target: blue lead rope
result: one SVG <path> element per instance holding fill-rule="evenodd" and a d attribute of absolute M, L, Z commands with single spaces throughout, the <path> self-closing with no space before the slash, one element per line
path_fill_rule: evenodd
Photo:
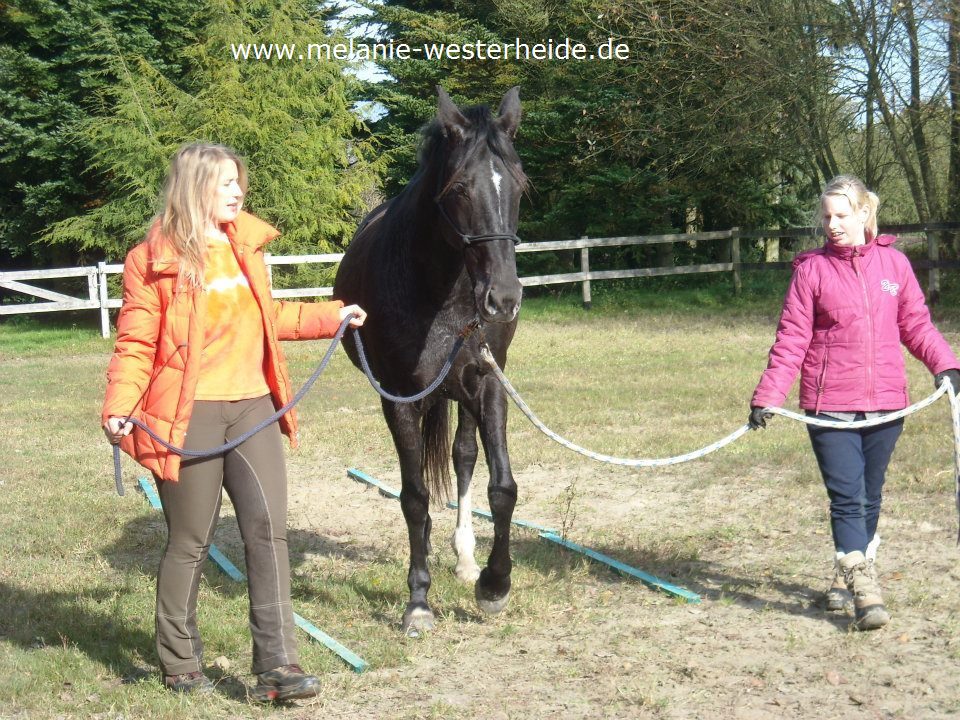
<path fill-rule="evenodd" d="M 384 398 L 397 403 L 412 403 L 424 398 L 434 391 L 444 381 L 463 345 L 472 332 L 478 328 L 480 324 L 477 319 L 467 325 L 460 333 L 457 339 L 437 377 L 430 385 L 420 392 L 409 396 L 398 396 L 385 391 L 374 377 L 369 365 L 359 333 L 355 333 L 355 340 L 360 362 L 364 373 L 374 390 Z"/>
<path fill-rule="evenodd" d="M 221 455 L 238 446 L 279 419 L 297 404 L 309 390 L 325 369 L 343 336 L 352 317 L 348 316 L 342 322 L 319 366 L 290 401 L 256 426 L 234 439 L 218 447 L 207 450 L 189 450 L 175 446 L 163 439 L 144 423 L 132 417 L 123 420 L 140 428 L 157 443 L 172 452 L 185 457 L 203 458 Z M 124 495 L 121 473 L 119 444 L 113 444 L 115 484 L 119 495 Z"/>
<path fill-rule="evenodd" d="M 223 454 L 237 447 L 254 435 L 278 420 L 302 400 L 326 368 L 349 325 L 352 316 L 347 316 L 341 323 L 329 347 L 317 368 L 291 400 L 273 414 L 251 429 L 234 439 L 218 447 L 206 450 L 190 450 L 173 445 L 159 436 L 144 423 L 133 417 L 128 417 L 123 420 L 140 428 L 157 443 L 168 450 L 183 457 L 206 458 Z M 403 403 L 415 402 L 430 394 L 443 382 L 450 370 L 455 359 L 469 335 L 480 325 L 475 321 L 466 326 L 461 332 L 437 378 L 425 390 L 407 397 L 393 395 L 382 389 L 369 367 L 359 332 L 355 329 L 354 336 L 362 368 L 372 387 L 385 398 L 394 402 Z M 116 492 L 121 496 L 125 494 L 122 479 L 119 444 L 113 444 L 113 459 Z"/>

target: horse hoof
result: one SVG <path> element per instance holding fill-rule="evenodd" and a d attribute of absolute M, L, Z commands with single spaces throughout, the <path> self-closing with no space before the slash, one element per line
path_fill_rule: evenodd
<path fill-rule="evenodd" d="M 498 614 L 505 608 L 508 603 L 510 595 L 509 591 L 502 597 L 498 599 L 491 599 L 482 597 L 478 584 L 475 590 L 475 598 L 480 609 L 487 615 L 493 616 Z"/>
<path fill-rule="evenodd" d="M 432 631 L 435 626 L 435 616 L 429 608 L 415 607 L 405 612 L 402 621 L 402 629 L 406 636 L 410 638 L 415 638 L 419 637 L 421 633 Z"/>
<path fill-rule="evenodd" d="M 477 565 L 460 567 L 459 564 L 455 569 L 455 577 L 461 582 L 466 584 L 473 583 L 480 577 L 480 569 Z"/>

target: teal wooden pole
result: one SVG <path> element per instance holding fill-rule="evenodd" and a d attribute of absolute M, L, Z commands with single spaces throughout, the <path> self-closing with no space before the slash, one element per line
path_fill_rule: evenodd
<path fill-rule="evenodd" d="M 294 613 L 295 624 L 316 640 L 341 657 L 356 673 L 363 673 L 370 666 L 364 660 L 310 622 L 298 614 Z M 245 581 L 245 576 L 219 549 L 215 544 L 211 544 L 209 551 L 209 557 L 222 571 L 235 581 Z M 153 486 L 146 477 L 140 477 L 138 481 L 140 486 L 151 505 L 156 509 L 162 509 L 160 500 Z"/>

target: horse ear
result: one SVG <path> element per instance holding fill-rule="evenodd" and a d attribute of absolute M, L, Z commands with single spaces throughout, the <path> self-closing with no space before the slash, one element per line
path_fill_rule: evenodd
<path fill-rule="evenodd" d="M 447 93 L 440 85 L 436 86 L 439 101 L 438 106 L 437 118 L 443 130 L 445 137 L 454 134 L 461 138 L 465 136 L 465 130 L 468 124 L 468 121 Z"/>
<path fill-rule="evenodd" d="M 521 113 L 521 109 L 519 97 L 519 86 L 514 86 L 505 94 L 500 104 L 498 112 L 498 123 L 501 127 L 511 138 L 515 137 L 519 125 Z"/>

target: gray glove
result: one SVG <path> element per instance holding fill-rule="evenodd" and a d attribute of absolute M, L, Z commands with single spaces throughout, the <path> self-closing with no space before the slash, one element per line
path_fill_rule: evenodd
<path fill-rule="evenodd" d="M 772 418 L 774 414 L 761 407 L 752 406 L 748 420 L 748 424 L 752 430 L 762 429 L 766 427 L 766 420 Z"/>
<path fill-rule="evenodd" d="M 960 393 L 960 370 L 956 369 L 949 369 L 935 375 L 934 380 L 935 388 L 939 388 L 945 379 L 949 379 L 956 393 Z"/>

